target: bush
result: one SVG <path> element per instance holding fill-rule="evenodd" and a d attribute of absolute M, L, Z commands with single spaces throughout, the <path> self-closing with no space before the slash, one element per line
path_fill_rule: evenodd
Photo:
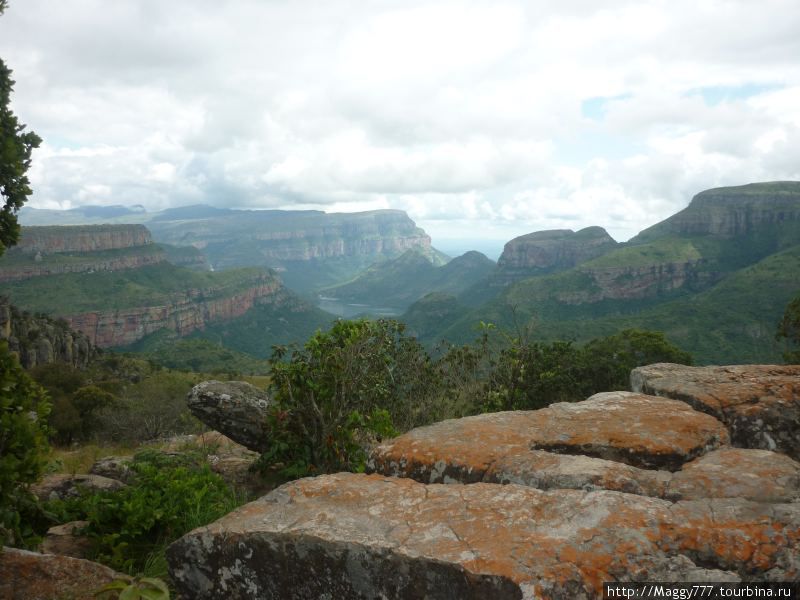
<path fill-rule="evenodd" d="M 6 342 L 0 343 L 0 543 L 25 547 L 35 543 L 35 533 L 30 524 L 34 514 L 38 512 L 36 500 L 28 489 L 28 485 L 36 481 L 43 473 L 49 448 L 47 442 L 47 417 L 50 407 L 44 390 L 29 377 L 19 364 L 16 357 L 9 352 Z"/>
<path fill-rule="evenodd" d="M 160 576 L 165 574 L 163 553 L 166 546 L 192 529 L 209 523 L 228 513 L 242 503 L 220 477 L 212 472 L 206 463 L 199 459 L 185 455 L 175 456 L 149 450 L 136 455 L 131 465 L 135 478 L 134 483 L 118 491 L 83 495 L 79 498 L 52 502 L 47 506 L 62 522 L 79 519 L 91 522 L 84 531 L 94 543 L 94 559 L 118 570 L 131 574 L 143 571 Z"/>
<path fill-rule="evenodd" d="M 800 364 L 800 294 L 787 305 L 784 315 L 779 324 L 776 336 L 776 339 L 784 338 L 788 343 L 790 347 L 785 351 L 783 356 L 786 364 Z"/>
<path fill-rule="evenodd" d="M 428 410 L 424 398 L 431 371 L 430 359 L 416 340 L 404 334 L 404 325 L 394 320 L 337 321 L 328 332 L 317 332 L 285 362 L 287 348 L 278 348 L 270 360 L 271 386 L 276 404 L 271 416 L 270 446 L 262 461 L 270 466 L 281 462 L 287 475 L 296 476 L 312 473 L 362 469 L 365 459 L 364 442 L 371 437 L 379 438 L 394 433 L 394 427 L 404 430 L 428 421 Z"/>

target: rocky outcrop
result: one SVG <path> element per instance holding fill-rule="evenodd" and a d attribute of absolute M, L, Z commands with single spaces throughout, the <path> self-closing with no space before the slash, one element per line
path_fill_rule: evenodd
<path fill-rule="evenodd" d="M 268 435 L 267 416 L 271 401 L 267 394 L 249 383 L 241 381 L 223 382 L 211 380 L 203 382 L 193 387 L 187 397 L 187 403 L 192 414 L 209 426 L 251 450 L 260 452 L 266 450 Z"/>
<path fill-rule="evenodd" d="M 125 224 L 119 225 L 45 226 L 41 227 L 22 227 L 19 243 L 9 252 L 44 256 L 49 254 L 70 253 L 84 253 L 144 246 L 154 243 L 150 233 L 144 225 Z"/>
<path fill-rule="evenodd" d="M 188 290 L 169 304 L 116 310 L 96 311 L 64 317 L 71 327 L 85 334 L 92 343 L 101 348 L 129 345 L 150 334 L 165 328 L 182 336 L 187 335 L 193 331 L 205 329 L 206 323 L 231 319 L 241 316 L 256 305 L 285 303 L 292 301 L 279 279 L 273 275 L 263 273 L 236 283 L 236 292 L 221 288 Z"/>
<path fill-rule="evenodd" d="M 124 488 L 125 484 L 120 481 L 97 475 L 79 474 L 74 475 L 64 474 L 48 474 L 42 480 L 30 487 L 32 491 L 42 503 L 49 500 L 62 500 L 67 498 L 79 496 L 82 489 L 93 493 L 97 492 L 114 491 Z"/>
<path fill-rule="evenodd" d="M 517 279 L 523 276 L 566 270 L 586 261 L 607 253 L 617 247 L 617 243 L 603 228 L 595 226 L 585 228 L 575 232 L 571 230 L 551 230 L 535 232 L 518 237 L 506 243 L 502 254 L 498 261 L 498 269 L 509 280 Z"/>
<path fill-rule="evenodd" d="M 450 481 L 480 482 L 493 468 L 498 478 L 496 461 L 522 450 L 544 450 L 551 453 L 594 457 L 637 467 L 677 470 L 686 462 L 728 442 L 727 430 L 717 420 L 692 409 L 682 402 L 625 392 L 600 393 L 583 402 L 553 404 L 542 410 L 492 413 L 445 421 L 413 430 L 378 447 L 370 460 L 370 468 L 377 472 L 416 479 L 430 483 Z M 671 427 L 662 427 L 665 418 L 669 419 Z"/>
<path fill-rule="evenodd" d="M 764 504 L 735 499 L 672 502 L 617 492 L 543 491 L 513 484 L 426 485 L 407 479 L 344 473 L 295 481 L 203 528 L 190 532 L 167 549 L 171 576 L 180 593 L 198 600 L 223 596 L 302 599 L 315 598 L 595 598 L 601 596 L 603 581 L 790 579 L 800 576 L 800 504 Z"/>
<path fill-rule="evenodd" d="M 7 600 L 93 600 L 98 589 L 117 579 L 129 579 L 126 575 L 120 574 L 105 566 L 85 560 L 60 555 L 42 554 L 4 547 L 0 553 L 0 598 Z"/>
<path fill-rule="evenodd" d="M 85 368 L 96 352 L 95 348 L 88 337 L 70 328 L 66 321 L 53 319 L 43 315 L 33 315 L 20 311 L 8 302 L 7 298 L 0 296 L 0 340 L 6 340 L 11 351 L 17 354 L 21 365 L 27 369 L 39 365 L 53 363 L 63 363 L 78 368 Z"/>
<path fill-rule="evenodd" d="M 796 459 L 800 459 L 800 365 L 751 365 L 690 367 L 682 365 L 661 363 L 637 368 L 631 374 L 632 389 L 645 393 L 678 399 L 721 420 L 728 428 L 734 445 L 747 448 L 758 448 L 782 452 Z"/>
<path fill-rule="evenodd" d="M 200 600 L 223 596 L 273 598 L 529 598 L 546 599 L 602 597 L 602 582 L 615 581 L 793 581 L 800 577 L 800 462 L 769 450 L 730 447 L 726 424 L 681 400 L 628 392 L 599 393 L 583 402 L 554 404 L 542 410 L 495 413 L 451 420 L 416 429 L 372 449 L 367 474 L 339 473 L 288 483 L 210 525 L 190 532 L 167 549 L 171 576 L 180 594 Z M 692 390 L 697 378 L 684 376 L 686 388 Z"/>

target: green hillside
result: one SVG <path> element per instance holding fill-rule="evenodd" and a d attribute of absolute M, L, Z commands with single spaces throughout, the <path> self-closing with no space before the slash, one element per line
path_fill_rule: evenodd
<path fill-rule="evenodd" d="M 436 292 L 457 295 L 484 278 L 494 269 L 495 263 L 479 252 L 471 251 L 440 266 L 433 263 L 430 256 L 416 249 L 407 251 L 397 258 L 375 263 L 350 282 L 337 286 L 324 289 L 322 293 L 347 302 L 359 302 L 376 305 L 406 306 L 429 293 Z"/>

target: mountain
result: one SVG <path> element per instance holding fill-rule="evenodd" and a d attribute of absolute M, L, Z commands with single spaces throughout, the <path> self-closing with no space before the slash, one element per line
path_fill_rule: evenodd
<path fill-rule="evenodd" d="M 286 288 L 274 272 L 258 268 L 244 268 L 215 272 L 192 270 L 173 265 L 165 260 L 167 254 L 152 239 L 149 231 L 141 225 L 95 225 L 97 226 L 23 227 L 20 245 L 0 257 L 0 277 L 4 281 L 3 292 L 22 310 L 47 314 L 63 319 L 68 326 L 82 332 L 94 346 L 107 347 L 130 345 L 149 335 L 165 329 L 181 337 L 203 329 L 209 325 L 242 317 L 252 309 L 269 305 L 292 311 L 298 321 L 305 318 L 309 321 L 300 328 L 300 335 L 305 335 L 307 327 L 326 323 L 317 310 L 302 301 Z M 273 344 L 291 341 L 284 336 L 275 338 Z M 277 328 L 289 334 L 281 323 Z"/>
<path fill-rule="evenodd" d="M 459 294 L 478 281 L 482 280 L 494 269 L 495 263 L 479 252 L 472 251 L 438 266 L 434 263 L 430 254 L 416 249 L 411 249 L 394 259 L 379 262 L 372 265 L 350 282 L 322 290 L 324 294 L 346 302 L 358 302 L 376 305 L 403 308 L 430 292 L 445 292 L 451 294 Z"/>
<path fill-rule="evenodd" d="M 425 252 L 432 252 L 430 237 L 410 219 L 405 212 L 396 210 L 379 210 L 356 213 L 327 213 L 319 211 L 245 210 L 224 209 L 201 205 L 169 209 L 156 213 L 142 213 L 135 210 L 122 214 L 111 210 L 107 216 L 79 208 L 66 211 L 53 211 L 24 208 L 20 214 L 20 222 L 25 225 L 144 223 L 152 233 L 155 242 L 182 247 L 192 246 L 201 250 L 215 270 L 246 266 L 268 267 L 280 272 L 283 280 L 291 288 L 301 292 L 311 292 L 352 279 L 357 273 L 379 260 L 397 257 L 408 249 L 417 248 Z"/>
<path fill-rule="evenodd" d="M 529 324 L 541 338 L 573 338 L 581 341 L 630 327 L 665 330 L 672 341 L 694 354 L 698 363 L 718 362 L 779 361 L 780 349 L 773 338 L 776 325 L 788 301 L 800 291 L 800 182 L 776 182 L 709 190 L 696 195 L 686 209 L 646 230 L 627 243 L 563 271 L 532 276 L 508 285 L 495 297 L 474 307 L 459 306 L 460 317 L 451 317 L 437 332 L 422 331 L 423 337 L 467 341 L 475 337 L 474 326 L 478 321 L 490 321 L 504 325 Z M 425 320 L 415 305 L 413 317 L 418 323 Z"/>

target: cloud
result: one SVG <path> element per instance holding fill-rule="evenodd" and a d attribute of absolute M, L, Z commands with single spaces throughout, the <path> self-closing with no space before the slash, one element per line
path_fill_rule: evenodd
<path fill-rule="evenodd" d="M 789 0 L 709 0 L 587 2 L 583 0 L 538 2 L 473 0 L 354 3 L 346 0 L 286 2 L 186 0 L 74 0 L 13 0 L 0 22 L 0 54 L 15 71 L 14 109 L 46 142 L 34 156 L 32 206 L 71 206 L 79 204 L 142 204 L 151 209 L 201 202 L 222 206 L 317 208 L 351 210 L 385 207 L 405 209 L 436 237 L 510 237 L 538 229 L 600 225 L 622 240 L 685 206 L 693 194 L 713 186 L 800 177 L 800 44 L 800 5 Z"/>

